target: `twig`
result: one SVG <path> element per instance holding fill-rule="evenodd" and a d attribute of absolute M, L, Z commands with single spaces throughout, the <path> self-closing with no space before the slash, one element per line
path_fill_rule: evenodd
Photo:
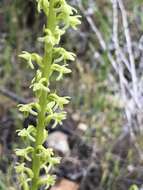
<path fill-rule="evenodd" d="M 124 32 L 127 44 L 127 48 L 129 56 L 130 63 L 131 69 L 131 74 L 133 85 L 133 89 L 136 102 L 139 107 L 140 107 L 140 105 L 138 101 L 138 94 L 137 90 L 138 92 L 137 83 L 137 79 L 135 65 L 135 59 L 133 53 L 132 46 L 132 42 L 130 32 L 129 30 L 127 16 L 126 11 L 124 7 L 124 5 L 122 1 L 123 0 L 117 0 L 120 8 L 122 17 Z"/>
<path fill-rule="evenodd" d="M 108 48 L 104 39 L 101 33 L 97 27 L 96 26 L 91 17 L 87 14 L 86 13 L 86 12 L 80 1 L 81 0 L 77 0 L 78 5 L 83 15 L 84 15 L 92 30 L 96 35 L 97 38 L 102 49 L 107 52 L 107 55 L 109 60 L 117 74 L 118 76 L 119 74 L 119 69 L 117 65 L 116 60 L 115 60 L 110 52 L 109 50 L 108 52 Z M 131 90 L 130 89 L 129 87 L 128 89 L 128 83 L 125 77 L 124 78 L 124 74 L 122 77 L 122 81 L 129 93 L 131 95 L 133 94 Z"/>
<path fill-rule="evenodd" d="M 11 92 L 8 90 L 2 87 L 0 87 L 0 93 L 9 98 L 13 100 L 18 103 L 26 104 L 28 101 L 24 98 L 20 97 L 16 94 L 12 92 Z"/>

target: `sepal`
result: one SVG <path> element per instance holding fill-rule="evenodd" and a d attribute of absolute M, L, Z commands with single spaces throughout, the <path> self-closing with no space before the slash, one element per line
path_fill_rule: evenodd
<path fill-rule="evenodd" d="M 51 69 L 54 71 L 59 72 L 59 74 L 56 80 L 59 81 L 61 78 L 62 80 L 62 78 L 64 74 L 68 74 L 71 73 L 71 69 L 70 69 L 66 67 L 67 65 L 67 64 L 62 66 L 54 63 L 53 65 L 52 63 Z"/>
<path fill-rule="evenodd" d="M 45 120 L 45 123 L 49 124 L 50 122 L 50 121 L 54 120 L 54 124 L 52 126 L 54 129 L 58 124 L 62 125 L 62 121 L 66 119 L 66 112 L 61 112 L 59 113 L 54 113 L 47 116 Z"/>
<path fill-rule="evenodd" d="M 15 167 L 17 175 L 18 173 L 19 175 L 20 186 L 23 187 L 24 190 L 29 190 L 29 187 L 28 182 L 31 181 L 32 181 L 32 179 L 34 176 L 33 171 L 29 168 L 24 166 L 26 165 L 23 163 L 21 164 L 20 164 Z"/>
<path fill-rule="evenodd" d="M 76 30 L 78 25 L 82 24 L 81 23 L 80 18 L 82 17 L 79 15 L 75 15 L 77 16 L 70 16 L 69 19 L 69 24 L 72 28 Z"/>
<path fill-rule="evenodd" d="M 16 154 L 17 156 L 25 158 L 27 161 L 31 161 L 31 157 L 30 159 L 29 154 L 33 152 L 33 147 L 29 146 L 29 147 L 22 149 L 18 149 L 14 150 L 16 151 Z"/>
<path fill-rule="evenodd" d="M 63 109 L 63 106 L 69 103 L 70 96 L 69 98 L 69 96 L 61 97 L 54 93 L 51 93 L 48 97 L 49 99 L 53 101 L 58 105 L 60 109 Z"/>
<path fill-rule="evenodd" d="M 38 4 L 37 6 L 38 12 L 41 12 L 42 9 L 48 17 L 49 11 L 49 1 L 47 0 L 37 0 Z"/>
<path fill-rule="evenodd" d="M 49 148 L 48 149 L 44 147 L 42 146 L 44 145 L 39 145 L 36 150 L 36 155 L 40 158 L 41 164 L 41 165 L 49 163 L 49 157 L 50 159 L 53 155 L 54 157 L 53 149 Z"/>
<path fill-rule="evenodd" d="M 48 88 L 47 79 L 44 77 L 42 77 L 42 74 L 40 70 L 38 70 L 35 77 L 33 79 L 31 83 L 30 89 L 31 88 L 33 88 L 33 91 L 39 96 L 40 96 L 42 91 L 49 92 L 50 92 L 50 89 Z"/>
<path fill-rule="evenodd" d="M 26 167 L 25 168 L 25 163 L 24 163 L 17 165 L 15 168 L 17 173 L 24 174 L 24 173 L 27 174 L 28 178 L 32 179 L 34 175 L 33 176 L 33 172 L 30 168 Z"/>
<path fill-rule="evenodd" d="M 43 42 L 44 44 L 44 42 L 53 46 L 56 44 L 56 40 L 54 35 L 51 31 L 50 29 L 45 28 L 44 30 L 45 36 L 41 37 L 38 38 L 39 42 Z"/>
<path fill-rule="evenodd" d="M 58 8 L 57 8 L 56 12 L 57 10 L 57 20 L 59 20 L 59 22 L 64 22 L 64 26 L 65 25 L 63 29 L 65 30 L 70 26 L 74 29 L 76 29 L 76 26 L 80 24 L 81 23 L 79 19 L 80 17 L 79 15 L 75 15 L 75 16 L 73 15 L 77 13 L 77 10 L 71 6 L 67 4 L 65 0 L 61 0 L 60 3 L 61 1 L 61 6 Z"/>
<path fill-rule="evenodd" d="M 56 105 L 55 101 L 52 101 L 48 103 L 46 107 L 46 111 L 51 114 L 53 114 L 53 110 L 54 111 L 58 108 L 54 106 Z"/>
<path fill-rule="evenodd" d="M 77 13 L 77 10 L 73 7 L 67 4 L 68 3 L 64 0 L 58 0 L 59 4 L 60 2 L 60 7 L 56 9 L 56 11 L 59 15 L 59 13 L 63 14 L 63 16 L 67 16 L 72 15 L 75 13 Z"/>
<path fill-rule="evenodd" d="M 51 32 L 51 30 L 47 28 L 44 28 L 44 30 L 45 36 L 39 38 L 37 39 L 41 42 L 44 42 L 53 46 L 57 44 L 59 44 L 61 37 L 65 32 L 65 30 L 59 28 L 59 26 L 56 27 L 54 32 Z"/>
<path fill-rule="evenodd" d="M 56 44 L 59 44 L 60 40 L 62 35 L 65 34 L 65 30 L 59 28 L 59 26 L 57 26 L 55 30 L 54 35 L 56 40 Z"/>
<path fill-rule="evenodd" d="M 47 140 L 48 134 L 47 130 L 45 129 L 44 128 L 43 137 L 43 143 Z"/>
<path fill-rule="evenodd" d="M 54 166 L 60 163 L 61 158 L 59 157 L 51 157 L 48 162 L 48 166 L 45 164 L 44 163 L 41 167 L 41 169 L 44 169 L 46 175 L 47 174 L 48 174 L 52 168 Z"/>
<path fill-rule="evenodd" d="M 41 177 L 38 182 L 38 184 L 39 186 L 44 185 L 46 185 L 45 189 L 48 189 L 49 187 L 54 185 L 55 184 L 56 176 L 54 175 L 46 175 L 48 176 Z"/>
<path fill-rule="evenodd" d="M 17 130 L 18 134 L 18 136 L 20 136 L 24 138 L 25 139 L 27 139 L 33 142 L 35 142 L 36 131 L 37 131 L 35 127 L 33 125 L 29 125 L 27 129 L 25 128 L 21 130 Z"/>
<path fill-rule="evenodd" d="M 19 55 L 20 58 L 22 58 L 27 61 L 31 69 L 34 69 L 34 66 L 32 62 L 35 61 L 41 68 L 42 66 L 42 57 L 35 53 L 30 53 L 26 51 L 22 51 L 22 54 Z"/>
<path fill-rule="evenodd" d="M 56 55 L 57 53 L 59 57 L 56 59 L 55 59 L 54 63 L 58 63 L 62 61 L 63 59 L 65 63 L 67 60 L 74 61 L 75 60 L 75 56 L 77 56 L 73 53 L 68 51 L 63 48 L 54 48 L 54 52 Z"/>
<path fill-rule="evenodd" d="M 37 104 L 35 103 L 31 103 L 27 104 L 19 104 L 18 107 L 19 107 L 19 111 L 24 113 L 25 117 L 26 117 L 30 114 L 35 115 L 33 116 L 37 116 L 37 112 L 33 109 L 36 108 L 37 108 Z"/>

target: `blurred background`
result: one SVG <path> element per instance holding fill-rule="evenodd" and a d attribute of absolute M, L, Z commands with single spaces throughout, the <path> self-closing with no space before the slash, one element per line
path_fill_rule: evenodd
<path fill-rule="evenodd" d="M 75 62 L 69 64 L 73 72 L 69 75 L 61 82 L 52 82 L 52 87 L 57 89 L 61 95 L 67 95 L 71 96 L 71 102 L 66 108 L 68 115 L 67 120 L 60 126 L 55 129 L 49 128 L 49 137 L 45 145 L 54 148 L 56 155 L 62 156 L 62 163 L 53 171 L 57 176 L 57 184 L 50 190 L 139 190 L 143 190 L 143 81 L 143 0 L 69 0 L 70 4 L 77 8 L 82 17 L 82 23 L 78 30 L 74 31 L 70 29 L 62 39 L 61 45 L 67 49 L 77 54 L 77 58 Z M 31 116 L 24 118 L 18 111 L 17 104 L 28 102 L 34 98 L 31 89 L 29 89 L 31 79 L 33 78 L 34 72 L 29 69 L 25 62 L 21 61 L 18 57 L 22 50 L 33 52 L 42 52 L 42 46 L 36 39 L 42 35 L 42 30 L 45 19 L 43 15 L 37 13 L 35 0 L 0 0 L 0 190 L 20 190 L 14 168 L 17 159 L 14 152 L 14 148 L 24 145 L 16 135 L 16 130 L 20 128 L 27 127 L 29 123 L 35 124 L 35 119 Z"/>

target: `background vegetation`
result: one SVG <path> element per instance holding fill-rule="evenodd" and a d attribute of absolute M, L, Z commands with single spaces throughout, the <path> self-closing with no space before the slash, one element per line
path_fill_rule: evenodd
<path fill-rule="evenodd" d="M 73 73 L 67 76 L 62 84 L 53 84 L 62 95 L 68 95 L 72 97 L 72 101 L 67 107 L 68 117 L 63 126 L 54 130 L 50 129 L 49 140 L 46 146 L 51 146 L 55 149 L 56 153 L 63 157 L 61 164 L 52 172 L 58 175 L 57 186 L 65 179 L 76 184 L 73 189 L 88 190 L 125 190 L 130 189 L 134 190 L 143 188 L 143 147 L 142 136 L 143 118 L 142 114 L 143 100 L 143 82 L 142 78 L 143 62 L 143 4 L 142 0 L 124 0 L 122 8 L 122 1 L 119 0 L 118 8 L 112 6 L 117 1 L 103 0 L 70 0 L 70 3 L 77 8 L 82 16 L 82 24 L 76 32 L 69 30 L 60 43 L 70 51 L 74 51 L 77 55 L 76 63 L 71 63 Z M 43 15 L 38 16 L 35 6 L 35 0 L 1 0 L 0 3 L 0 190 L 18 190 L 17 177 L 13 167 L 17 161 L 13 148 L 19 147 L 21 143 L 15 132 L 17 128 L 22 128 L 26 126 L 30 123 L 34 124 L 35 120 L 32 116 L 25 119 L 18 111 L 16 107 L 17 103 L 26 103 L 33 99 L 32 94 L 28 87 L 33 76 L 32 72 L 25 63 L 20 60 L 17 55 L 23 50 L 36 51 L 41 51 L 41 45 L 35 42 L 40 34 L 45 19 Z M 116 21 L 119 21 L 118 34 L 118 39 L 115 38 L 116 25 Z M 58 148 L 54 143 L 57 138 L 61 139 L 61 144 Z M 127 40 L 126 36 L 131 36 L 131 51 Z M 128 27 L 124 27 L 124 21 L 128 21 Z M 114 40 L 119 40 L 119 50 L 118 47 Z M 118 20 L 115 14 L 118 10 Z M 136 81 L 134 84 L 134 72 Z M 131 66 L 132 60 L 134 67 Z"/>

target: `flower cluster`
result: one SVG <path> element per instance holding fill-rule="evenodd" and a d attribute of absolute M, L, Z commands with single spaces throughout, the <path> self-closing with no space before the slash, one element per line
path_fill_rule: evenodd
<path fill-rule="evenodd" d="M 23 59 L 27 62 L 31 69 L 35 69 L 35 75 L 31 83 L 30 87 L 33 91 L 35 96 L 36 101 L 25 105 L 19 105 L 19 109 L 26 117 L 30 114 L 34 115 L 37 119 L 37 123 L 36 127 L 31 125 L 21 130 L 18 130 L 18 135 L 27 142 L 28 142 L 29 146 L 22 149 L 16 149 L 16 153 L 18 157 L 22 159 L 22 164 L 17 164 L 16 170 L 19 175 L 20 184 L 23 190 L 38 190 L 41 186 L 46 189 L 50 186 L 54 184 L 55 176 L 48 174 L 53 166 L 59 163 L 59 159 L 54 156 L 53 150 L 49 148 L 45 148 L 43 145 L 48 136 L 48 132 L 45 127 L 52 122 L 54 128 L 58 124 L 62 124 L 62 122 L 66 117 L 66 112 L 62 109 L 64 109 L 64 105 L 69 103 L 69 97 L 61 97 L 54 92 L 50 91 L 50 80 L 53 74 L 56 73 L 56 80 L 61 80 L 65 74 L 72 72 L 68 67 L 67 61 L 75 61 L 75 54 L 66 50 L 62 47 L 58 47 L 61 37 L 66 31 L 70 27 L 76 29 L 77 25 L 80 24 L 80 17 L 77 13 L 76 9 L 72 7 L 64 0 L 37 0 L 37 8 L 39 13 L 43 11 L 47 18 L 47 22 L 43 28 L 43 36 L 38 39 L 39 42 L 43 43 L 44 51 L 42 56 L 36 53 L 30 53 L 23 50 L 22 54 L 18 56 Z M 44 171 L 42 177 L 40 174 L 40 170 Z M 38 69 L 36 69 L 38 65 Z"/>

